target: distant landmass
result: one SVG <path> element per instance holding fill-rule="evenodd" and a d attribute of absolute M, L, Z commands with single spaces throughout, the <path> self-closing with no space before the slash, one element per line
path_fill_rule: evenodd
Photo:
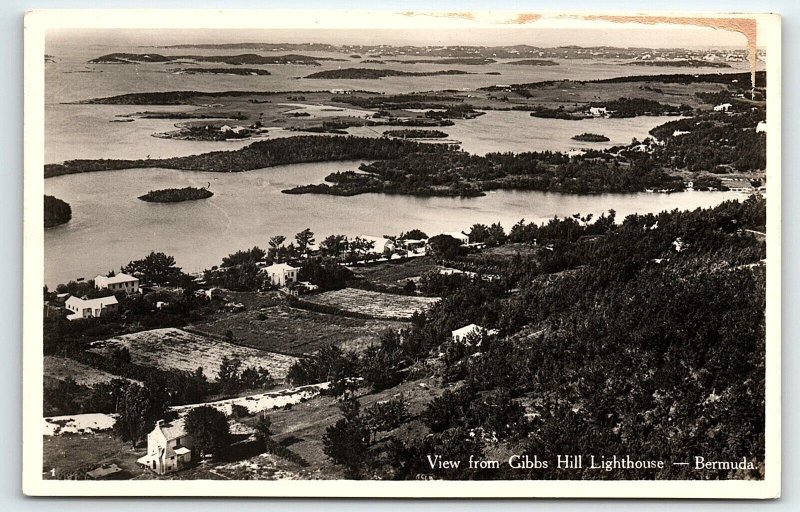
<path fill-rule="evenodd" d="M 551 60 L 543 59 L 524 59 L 523 60 L 519 60 L 507 62 L 506 64 L 513 65 L 540 66 L 556 66 L 560 64 Z"/>
<path fill-rule="evenodd" d="M 388 69 L 354 68 L 346 68 L 342 69 L 328 70 L 314 73 L 305 77 L 307 79 L 378 79 L 386 77 L 398 76 L 419 77 L 445 75 L 465 75 L 470 73 L 459 70 L 451 70 L 428 72 L 410 72 Z"/>
<path fill-rule="evenodd" d="M 327 57 L 313 57 L 305 55 L 293 54 L 278 56 L 265 56 L 254 54 L 226 55 L 212 55 L 208 56 L 194 55 L 176 55 L 168 56 L 157 54 L 111 53 L 87 61 L 93 64 L 129 64 L 152 63 L 166 63 L 176 61 L 187 61 L 223 63 L 231 65 L 248 65 L 293 64 L 319 66 L 321 61 L 343 61 L 345 60 Z"/>

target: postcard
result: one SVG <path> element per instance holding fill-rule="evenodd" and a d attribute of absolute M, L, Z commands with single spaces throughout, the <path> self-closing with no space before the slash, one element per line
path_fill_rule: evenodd
<path fill-rule="evenodd" d="M 25 119 L 23 491 L 28 495 L 88 496 L 483 497 L 777 498 L 780 494 L 781 258 L 781 34 L 777 14 L 706 13 L 89 10 L 40 10 L 25 17 Z"/>

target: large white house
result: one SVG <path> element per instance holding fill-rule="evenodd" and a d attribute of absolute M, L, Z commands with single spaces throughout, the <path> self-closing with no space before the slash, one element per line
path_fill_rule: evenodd
<path fill-rule="evenodd" d="M 373 247 L 366 252 L 370 253 L 379 254 L 383 254 L 387 251 L 394 251 L 395 247 L 395 243 L 393 240 L 383 237 L 365 235 L 361 235 L 357 237 L 365 241 L 373 243 Z"/>
<path fill-rule="evenodd" d="M 160 419 L 156 424 L 154 430 L 149 433 L 147 439 L 147 454 L 137 460 L 138 463 L 160 475 L 180 470 L 188 466 L 191 462 L 192 438 L 186 433 L 184 418 L 167 423 Z"/>
<path fill-rule="evenodd" d="M 285 263 L 269 265 L 265 270 L 269 277 L 271 284 L 275 286 L 285 286 L 297 282 L 299 268 L 293 267 Z"/>
<path fill-rule="evenodd" d="M 108 288 L 115 292 L 120 291 L 124 291 L 127 293 L 137 293 L 139 290 L 139 279 L 135 277 L 122 273 L 120 273 L 110 277 L 98 275 L 94 278 L 95 286 L 97 289 Z"/>
<path fill-rule="evenodd" d="M 75 320 L 102 316 L 107 314 L 116 312 L 118 307 L 118 302 L 115 296 L 113 296 L 91 299 L 83 299 L 72 296 L 67 299 L 65 303 L 66 309 L 72 313 L 67 316 L 67 320 L 71 321 Z"/>
<path fill-rule="evenodd" d="M 451 334 L 453 342 L 470 344 L 470 338 L 473 336 L 490 335 L 494 335 L 499 332 L 495 329 L 487 329 L 475 324 L 471 324 L 452 331 Z M 480 344 L 479 340 L 478 344 Z"/>

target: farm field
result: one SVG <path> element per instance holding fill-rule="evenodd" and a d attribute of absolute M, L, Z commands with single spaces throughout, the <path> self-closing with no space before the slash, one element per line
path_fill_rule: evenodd
<path fill-rule="evenodd" d="M 114 379 L 119 379 L 120 377 L 104 371 L 89 366 L 69 358 L 50 355 L 44 356 L 44 377 L 64 381 L 68 378 L 73 379 L 79 385 L 90 387 L 102 382 L 108 382 Z"/>
<path fill-rule="evenodd" d="M 223 336 L 229 331 L 233 334 L 232 343 L 257 349 L 297 356 L 315 351 L 325 346 L 335 345 L 345 349 L 357 350 L 371 344 L 376 341 L 381 331 L 388 329 L 397 329 L 402 325 L 398 322 L 379 320 L 359 319 L 310 311 L 294 308 L 283 304 L 256 309 L 249 307 L 246 311 L 232 314 L 193 326 L 193 331 Z"/>
<path fill-rule="evenodd" d="M 352 272 L 357 276 L 364 279 L 388 286 L 400 286 L 410 279 L 415 278 L 437 267 L 432 258 L 426 255 L 425 257 L 411 258 L 401 263 L 384 263 L 373 265 L 353 267 L 349 267 Z"/>
<path fill-rule="evenodd" d="M 347 288 L 340 290 L 332 291 L 304 298 L 306 302 L 335 308 L 343 311 L 367 315 L 375 318 L 394 319 L 410 319 L 415 312 L 427 309 L 439 301 L 439 298 L 429 297 L 408 296 L 362 290 L 353 288 Z"/>
<path fill-rule="evenodd" d="M 150 366 L 165 370 L 194 371 L 201 366 L 209 380 L 216 380 L 222 357 L 237 358 L 241 359 L 243 367 L 258 366 L 267 367 L 274 378 L 284 378 L 295 358 L 287 355 L 273 353 L 236 345 L 208 336 L 191 333 L 175 328 L 163 328 L 115 337 L 93 343 L 89 351 L 108 356 L 116 347 L 126 347 L 130 352 L 132 363 L 144 366 Z"/>

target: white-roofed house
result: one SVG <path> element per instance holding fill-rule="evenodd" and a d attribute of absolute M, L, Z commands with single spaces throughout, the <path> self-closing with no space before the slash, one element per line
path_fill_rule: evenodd
<path fill-rule="evenodd" d="M 452 340 L 453 342 L 470 344 L 470 340 L 473 336 L 494 335 L 499 332 L 495 329 L 487 329 L 476 324 L 469 324 L 451 332 Z"/>
<path fill-rule="evenodd" d="M 139 279 L 124 273 L 120 273 L 110 277 L 98 275 L 94 280 L 96 289 L 107 288 L 115 292 L 120 291 L 124 291 L 129 294 L 132 293 L 137 293 L 139 290 Z"/>
<path fill-rule="evenodd" d="M 153 430 L 147 436 L 147 454 L 137 460 L 138 463 L 160 475 L 180 470 L 188 466 L 192 459 L 192 438 L 186 432 L 184 418 L 170 422 L 158 421 Z"/>
<path fill-rule="evenodd" d="M 297 282 L 299 269 L 288 264 L 284 263 L 269 265 L 265 270 L 269 277 L 270 283 L 275 286 L 286 286 Z"/>
<path fill-rule="evenodd" d="M 68 298 L 65 304 L 66 309 L 71 312 L 66 318 L 71 321 L 81 319 L 103 316 L 117 311 L 118 307 L 118 302 L 115 296 L 113 296 L 91 299 L 83 299 L 72 296 Z"/>
<path fill-rule="evenodd" d="M 719 112 L 729 112 L 732 107 L 732 103 L 722 103 L 724 104 L 720 104 L 713 107 L 713 110 Z"/>
<path fill-rule="evenodd" d="M 395 243 L 393 240 L 383 237 L 364 235 L 356 237 L 368 242 L 372 242 L 373 247 L 365 252 L 382 255 L 389 251 L 395 251 Z"/>

